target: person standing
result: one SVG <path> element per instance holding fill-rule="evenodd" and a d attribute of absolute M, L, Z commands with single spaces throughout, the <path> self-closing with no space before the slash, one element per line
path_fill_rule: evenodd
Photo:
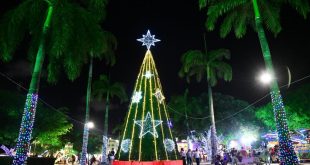
<path fill-rule="evenodd" d="M 231 151 L 232 161 L 232 165 L 236 165 L 234 164 L 238 165 L 239 159 L 238 161 L 237 154 L 237 150 L 234 148 L 232 148 Z"/>
<path fill-rule="evenodd" d="M 186 165 L 186 154 L 183 148 L 181 148 L 180 155 L 183 162 L 183 165 Z"/>
<path fill-rule="evenodd" d="M 192 165 L 192 153 L 190 149 L 189 148 L 186 154 L 187 164 L 188 165 Z"/>
<path fill-rule="evenodd" d="M 198 150 L 198 148 L 196 148 L 196 151 L 194 153 L 194 157 L 196 161 L 197 165 L 201 164 L 200 163 L 200 154 Z"/>
<path fill-rule="evenodd" d="M 267 147 L 267 146 L 268 145 L 264 146 L 263 151 L 263 156 L 264 162 L 267 164 L 265 165 L 270 165 L 271 162 L 270 157 L 270 153 Z"/>
<path fill-rule="evenodd" d="M 112 165 L 113 161 L 115 158 L 115 152 L 113 147 L 112 149 L 109 153 L 108 155 L 109 165 Z"/>
<path fill-rule="evenodd" d="M 93 154 L 92 157 L 90 160 L 90 165 L 94 165 L 94 164 L 96 160 L 95 156 Z"/>

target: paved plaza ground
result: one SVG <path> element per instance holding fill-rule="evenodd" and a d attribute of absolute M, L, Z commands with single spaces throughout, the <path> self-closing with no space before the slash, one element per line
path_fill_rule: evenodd
<path fill-rule="evenodd" d="M 209 162 L 204 162 L 200 163 L 200 165 L 211 165 L 211 163 Z M 302 163 L 299 165 L 310 165 L 310 163 Z M 276 163 L 272 163 L 269 165 L 279 165 Z M 65 165 L 63 164 L 54 164 L 57 165 Z M 69 164 L 72 165 L 80 165 L 78 164 Z M 228 165 L 233 165 L 230 163 L 228 163 Z M 244 164 L 237 164 L 240 165 L 246 165 Z M 192 165 L 197 165 L 195 163 Z M 250 164 L 253 165 L 255 164 Z M 266 165 L 265 163 L 264 165 Z"/>

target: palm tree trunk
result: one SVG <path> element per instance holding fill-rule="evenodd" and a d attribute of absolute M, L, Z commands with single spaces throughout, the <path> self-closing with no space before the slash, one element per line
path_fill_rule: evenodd
<path fill-rule="evenodd" d="M 211 120 L 211 148 L 212 156 L 211 154 L 212 163 L 214 163 L 216 154 L 217 154 L 217 148 L 216 131 L 215 122 L 214 111 L 213 102 L 212 89 L 210 83 L 208 83 L 208 91 L 209 105 Z"/>
<path fill-rule="evenodd" d="M 106 165 L 108 164 L 107 159 L 107 154 L 108 138 L 108 127 L 109 105 L 110 104 L 109 99 L 109 91 L 107 92 L 106 103 L 105 117 L 104 128 L 103 142 L 102 149 L 102 164 L 106 164 Z"/>
<path fill-rule="evenodd" d="M 34 124 L 38 95 L 39 88 L 40 78 L 42 67 L 44 61 L 45 53 L 44 55 L 45 36 L 49 27 L 51 20 L 51 19 L 53 12 L 53 8 L 50 4 L 47 11 L 47 15 L 44 23 L 42 32 L 39 45 L 33 72 L 26 100 L 21 124 L 18 138 L 16 148 L 16 154 L 13 161 L 13 165 L 23 165 L 27 163 L 27 154 L 29 150 L 31 137 L 32 133 L 32 129 Z"/>
<path fill-rule="evenodd" d="M 87 148 L 88 144 L 89 130 L 88 124 L 89 120 L 89 114 L 90 104 L 91 90 L 92 76 L 93 64 L 93 60 L 91 56 L 90 60 L 89 69 L 88 79 L 87 88 L 86 105 L 86 109 L 85 120 L 83 136 L 83 142 L 82 149 L 81 160 L 80 164 L 83 165 L 87 164 Z"/>
<path fill-rule="evenodd" d="M 187 100 L 188 96 L 187 98 L 188 94 L 188 90 L 187 88 L 184 94 L 184 98 L 185 102 L 184 101 L 185 105 L 184 103 L 185 112 L 186 122 L 187 136 L 187 142 L 188 148 L 189 150 L 190 144 L 190 140 L 191 140 L 189 136 L 190 136 L 190 130 L 188 121 L 187 108 L 187 104 L 188 104 Z"/>
<path fill-rule="evenodd" d="M 271 98 L 276 124 L 279 141 L 279 151 L 280 149 L 279 155 L 281 164 L 288 164 L 292 165 L 294 164 L 298 164 L 298 159 L 296 154 L 292 145 L 287 124 L 287 119 L 285 109 L 279 89 L 278 85 L 275 79 L 273 79 L 272 82 L 270 89 Z M 252 0 L 253 4 L 255 16 L 255 21 L 259 39 L 267 71 L 272 75 L 275 75 L 272 62 L 271 55 L 261 19 L 259 9 L 257 2 L 257 0 Z"/>

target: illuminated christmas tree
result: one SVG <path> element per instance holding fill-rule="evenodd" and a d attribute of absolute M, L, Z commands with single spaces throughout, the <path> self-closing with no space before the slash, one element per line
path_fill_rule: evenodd
<path fill-rule="evenodd" d="M 126 116 L 119 149 L 116 155 L 116 159 L 123 161 L 129 161 L 133 160 L 140 161 L 174 160 L 178 159 L 177 152 L 177 147 L 171 131 L 171 123 L 169 119 L 169 115 L 166 108 L 165 98 L 163 94 L 162 88 L 151 51 L 150 52 L 150 47 L 161 40 L 155 39 L 155 35 L 151 35 L 149 30 L 139 41 L 146 45 L 147 49 L 135 85 L 131 102 L 129 106 L 129 110 Z"/>

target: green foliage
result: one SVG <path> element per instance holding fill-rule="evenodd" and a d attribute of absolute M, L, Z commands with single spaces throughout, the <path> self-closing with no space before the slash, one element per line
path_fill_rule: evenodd
<path fill-rule="evenodd" d="M 220 78 L 224 79 L 226 81 L 230 81 L 232 78 L 232 70 L 230 65 L 225 62 L 224 61 L 225 58 L 226 60 L 230 59 L 230 54 L 229 50 L 225 49 L 217 49 L 219 50 L 206 51 L 204 54 L 202 51 L 198 50 L 190 50 L 183 54 L 181 58 L 182 66 L 179 72 L 180 77 L 186 77 L 188 82 L 189 82 L 191 76 L 192 76 L 196 75 L 196 79 L 199 83 L 205 76 L 210 86 L 215 86 L 217 83 L 217 79 Z"/>
<path fill-rule="evenodd" d="M 110 98 L 116 97 L 120 99 L 122 101 L 120 102 L 127 101 L 128 99 L 124 86 L 124 85 L 118 82 L 112 83 L 108 77 L 108 76 L 105 75 L 104 74 L 100 75 L 99 80 L 95 80 L 93 84 L 93 95 L 99 100 L 100 100 L 106 96 L 108 93 Z"/>
<path fill-rule="evenodd" d="M 310 110 L 309 112 L 310 102 L 309 100 L 310 96 L 310 85 L 308 84 L 307 84 L 295 90 L 288 92 L 286 97 L 284 99 L 284 103 L 286 110 L 288 123 L 288 127 L 293 130 L 296 129 L 306 128 L 310 128 Z M 269 103 L 264 106 L 258 108 L 256 111 L 255 115 L 271 130 L 275 130 L 276 126 L 273 115 L 269 115 L 273 113 L 273 109 L 271 103 Z"/>
<path fill-rule="evenodd" d="M 63 135 L 68 133 L 72 127 L 72 125 L 62 113 L 54 111 L 44 106 L 40 103 L 38 103 L 37 110 L 38 111 L 32 137 L 32 141 L 37 143 L 37 146 L 44 146 L 45 149 L 51 149 L 58 148 L 62 147 L 63 143 L 61 139 Z M 1 102 L 0 109 L 0 123 L 2 126 L 0 130 L 0 144 L 6 144 L 4 145 L 14 146 L 16 142 L 18 136 L 19 122 L 23 112 L 22 108 L 24 104 L 25 96 L 10 91 L 0 90 L 0 98 Z M 68 110 L 65 108 L 61 108 L 57 110 L 65 113 Z"/>
<path fill-rule="evenodd" d="M 173 128 L 172 130 L 176 136 L 180 138 L 185 139 L 189 132 L 190 131 L 194 129 L 197 131 L 202 132 L 208 129 L 210 124 L 209 120 L 200 120 L 194 119 L 191 117 L 195 117 L 199 118 L 203 116 L 208 116 L 208 113 L 206 113 L 206 109 L 200 104 L 199 98 L 187 96 L 186 91 L 184 95 L 180 95 L 172 96 L 169 102 L 168 107 L 169 113 L 172 119 L 173 123 Z M 188 129 L 187 127 L 187 123 L 189 127 Z M 186 115 L 188 116 L 190 117 L 186 117 Z"/>
<path fill-rule="evenodd" d="M 95 16 L 98 21 L 104 20 L 106 17 L 106 8 L 108 4 L 108 0 L 74 0 L 77 1 L 84 6 L 87 6 L 87 8 L 91 13 L 91 14 Z"/>
<path fill-rule="evenodd" d="M 103 142 L 102 138 L 102 134 L 95 133 L 91 133 L 89 134 L 88 145 L 88 153 L 94 154 L 96 153 L 100 153 L 102 149 Z M 82 139 L 81 137 L 80 139 Z"/>
<path fill-rule="evenodd" d="M 93 154 L 100 153 L 102 148 L 102 133 L 96 131 L 92 129 L 89 131 L 88 146 L 88 153 Z M 83 139 L 83 128 L 75 125 L 71 132 L 69 133 L 68 133 L 65 140 L 68 141 L 72 142 L 74 151 L 79 151 L 80 153 L 82 146 L 82 140 L 80 139 Z"/>
<path fill-rule="evenodd" d="M 55 84 L 63 68 L 69 79 L 73 80 L 79 76 L 83 65 L 88 61 L 91 55 L 95 58 L 101 59 L 105 59 L 108 64 L 115 64 L 115 58 L 113 51 L 116 47 L 116 38 L 109 32 L 102 30 L 99 22 L 104 16 L 105 8 L 101 8 L 106 5 L 106 0 L 92 0 L 87 3 L 88 7 L 84 8 L 68 0 L 64 0 L 60 1 L 48 1 L 54 8 L 50 26 L 45 39 L 45 49 L 48 59 L 47 69 L 48 71 L 48 81 Z M 0 60 L 7 61 L 11 60 L 17 49 L 20 44 L 24 44 L 24 38 L 29 38 L 28 58 L 33 62 L 36 56 L 39 44 L 41 41 L 42 29 L 45 18 L 48 5 L 47 1 L 41 0 L 26 0 L 14 9 L 8 12 L 0 21 Z"/>
<path fill-rule="evenodd" d="M 82 66 L 88 61 L 90 57 L 101 59 L 105 59 L 107 63 L 113 65 L 115 62 L 115 57 L 113 51 L 116 47 L 116 38 L 109 32 L 102 30 L 96 16 L 92 15 L 91 13 L 77 5 L 68 3 L 67 5 L 61 8 L 56 8 L 55 13 L 55 18 L 63 18 L 61 19 L 54 19 L 51 26 L 51 30 L 52 32 L 49 39 L 50 39 L 51 43 L 47 45 L 49 52 L 49 56 L 50 62 L 48 67 L 48 71 L 49 75 L 48 80 L 51 82 L 55 82 L 57 77 L 54 77 L 61 71 L 59 68 L 63 67 L 67 74 L 70 80 L 74 80 L 75 78 L 79 76 Z"/>
<path fill-rule="evenodd" d="M 216 24 L 218 20 L 223 20 L 220 27 L 220 36 L 223 38 L 227 36 L 233 28 L 236 37 L 239 38 L 243 37 L 246 33 L 247 29 L 247 26 L 252 26 L 256 31 L 255 24 L 255 20 L 254 11 L 253 7 L 252 0 L 199 0 L 200 8 L 207 8 L 207 18 L 205 24 L 207 29 L 211 31 L 215 29 Z M 280 32 L 282 28 L 280 22 L 280 9 L 285 5 L 289 5 L 305 18 L 306 18 L 310 11 L 310 6 L 308 0 L 259 0 L 258 3 L 260 11 L 262 21 L 266 28 L 270 31 L 276 36 Z M 223 17 L 223 19 L 219 18 Z"/>
<path fill-rule="evenodd" d="M 251 106 L 245 101 L 233 98 L 232 96 L 216 93 L 213 95 L 214 103 L 214 109 L 216 125 L 216 128 L 219 135 L 223 134 L 224 141 L 228 141 L 235 138 L 239 137 L 244 129 L 257 130 L 257 132 L 263 132 L 264 130 L 263 124 L 256 118 L 255 113 L 255 107 Z M 170 101 L 169 106 L 174 109 L 169 111 L 173 120 L 174 129 L 173 129 L 178 137 L 186 138 L 186 134 L 183 133 L 186 129 L 186 122 L 190 123 L 189 124 L 190 130 L 195 130 L 199 132 L 205 131 L 209 129 L 211 124 L 208 118 L 200 119 L 196 119 L 202 117 L 209 116 L 208 109 L 209 109 L 208 100 L 208 93 L 203 93 L 197 97 L 184 97 L 184 95 L 173 96 Z M 185 113 L 185 109 L 189 117 L 186 120 Z M 244 111 L 240 111 L 244 109 Z"/>
<path fill-rule="evenodd" d="M 233 138 L 239 137 L 244 129 L 249 130 L 256 130 L 256 132 L 263 132 L 264 130 L 263 124 L 256 118 L 255 113 L 255 107 L 249 105 L 246 101 L 240 100 L 228 95 L 223 95 L 219 93 L 215 93 L 213 98 L 214 98 L 215 119 L 216 123 L 216 127 L 218 134 L 222 134 L 227 141 L 226 136 Z M 202 97 L 203 97 L 202 101 L 204 102 L 207 101 L 207 94 L 203 94 Z"/>

